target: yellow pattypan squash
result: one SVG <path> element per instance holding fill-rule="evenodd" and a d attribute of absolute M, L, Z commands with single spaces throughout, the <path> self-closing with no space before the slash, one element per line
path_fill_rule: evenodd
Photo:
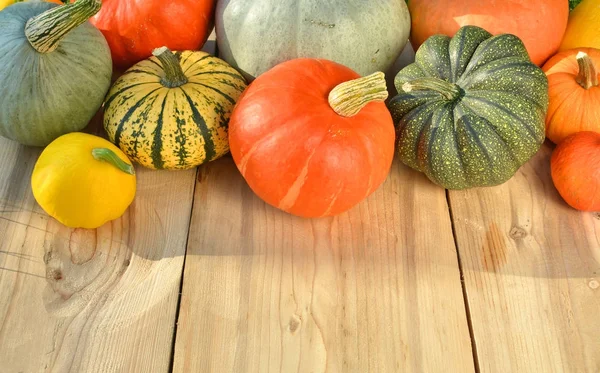
<path fill-rule="evenodd" d="M 565 34 L 559 50 L 561 51 L 583 47 L 588 47 L 600 49 L 600 0 L 584 0 L 571 12 Z"/>
<path fill-rule="evenodd" d="M 119 218 L 133 201 L 136 190 L 136 178 L 134 168 L 125 154 L 117 147 L 105 139 L 88 134 L 76 132 L 61 136 L 48 145 L 41 154 L 34 168 L 32 176 L 32 188 L 34 197 L 44 211 L 66 226 L 73 228 L 96 228 L 111 220 Z"/>

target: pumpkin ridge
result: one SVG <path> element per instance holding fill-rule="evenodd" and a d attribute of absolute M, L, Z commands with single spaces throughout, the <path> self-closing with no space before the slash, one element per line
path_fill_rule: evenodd
<path fill-rule="evenodd" d="M 474 100 L 493 107 L 503 112 L 509 116 L 515 119 L 515 121 L 519 123 L 526 131 L 535 142 L 537 142 L 536 134 L 529 126 L 525 125 L 523 118 L 520 118 L 515 114 L 503 106 L 486 99 L 482 97 L 468 95 L 467 98 L 470 100 Z M 476 116 L 482 116 L 475 110 L 469 106 L 469 108 Z M 496 126 L 492 123 L 488 121 L 493 129 L 497 132 Z M 499 136 L 504 140 L 502 136 L 498 133 Z"/>
<path fill-rule="evenodd" d="M 418 136 L 417 135 L 417 140 L 415 144 L 414 154 L 416 154 L 415 159 L 420 171 L 421 170 L 424 170 L 426 163 L 426 156 L 427 155 L 423 156 L 422 144 L 426 139 L 424 138 L 424 134 L 429 131 L 432 125 L 433 119 L 434 114 L 436 113 L 436 109 L 432 108 L 428 114 L 428 118 L 425 125 L 421 129 Z"/>
<path fill-rule="evenodd" d="M 448 54 L 450 62 L 452 83 L 453 82 L 457 83 L 461 77 L 462 73 L 459 76 L 459 58 L 453 58 L 451 53 L 450 43 L 448 49 Z M 466 37 L 466 33 L 462 33 L 460 36 L 459 47 L 457 51 L 457 57 L 462 55 L 465 44 Z"/>
<path fill-rule="evenodd" d="M 195 82 L 191 81 L 187 83 L 190 84 L 195 84 L 203 86 L 216 92 L 226 99 L 231 103 L 235 105 L 235 100 L 228 95 L 221 91 L 216 88 L 215 88 L 199 82 Z"/>
<path fill-rule="evenodd" d="M 159 83 L 157 82 L 142 82 L 138 83 L 126 86 L 120 89 L 116 92 L 109 96 L 108 97 L 104 104 L 104 107 L 107 108 L 111 105 L 114 100 L 115 99 L 122 94 L 132 88 L 135 87 L 142 85 L 148 84 Z"/>
<path fill-rule="evenodd" d="M 479 69 L 481 60 L 486 57 L 485 53 L 492 47 L 496 46 L 496 42 L 502 38 L 510 38 L 518 41 L 522 44 L 521 40 L 510 34 L 500 34 L 483 41 L 480 43 L 464 71 L 463 75 L 467 74 L 468 75 L 473 73 Z M 529 60 L 529 55 L 521 56 L 516 54 L 507 57 L 516 58 L 520 57 L 527 61 Z M 488 61 L 487 63 L 489 63 L 497 61 L 508 56 L 503 56 L 503 57 Z"/>
<path fill-rule="evenodd" d="M 199 128 L 201 133 L 208 133 L 209 135 L 204 138 L 204 145 L 205 159 L 209 160 L 213 160 L 216 155 L 215 145 L 212 138 L 212 131 L 208 127 L 207 123 L 199 112 L 191 98 L 185 90 L 186 89 L 181 88 L 182 91 L 191 109 L 194 122 Z"/>
<path fill-rule="evenodd" d="M 153 132 L 153 139 L 151 147 L 151 157 L 153 166 L 157 169 L 163 169 L 164 163 L 161 153 L 162 147 L 162 133 L 164 111 L 170 90 L 165 94 L 161 107 L 161 110 L 157 118 L 156 126 Z"/>
<path fill-rule="evenodd" d="M 120 139 L 123 129 L 124 125 L 131 117 L 136 110 L 142 106 L 142 105 L 150 95 L 162 88 L 157 88 L 147 94 L 137 102 L 130 108 L 127 111 L 117 126 L 114 136 L 114 142 L 117 147 L 120 147 Z"/>
<path fill-rule="evenodd" d="M 158 76 L 153 72 L 139 69 L 129 69 L 131 70 L 127 70 L 127 74 L 146 74 L 154 76 Z M 144 83 L 139 83 L 142 84 Z"/>
<path fill-rule="evenodd" d="M 212 55 L 208 54 L 194 61 L 188 66 L 186 68 L 183 73 L 187 75 L 187 73 L 189 70 L 200 62 L 210 58 L 214 58 Z"/>
<path fill-rule="evenodd" d="M 240 75 L 234 73 L 223 71 L 205 71 L 192 75 L 190 75 L 190 77 L 194 77 L 202 75 L 209 75 L 224 74 L 240 80 L 245 83 L 245 79 Z"/>
<path fill-rule="evenodd" d="M 469 74 L 463 74 L 457 83 L 462 85 L 464 89 L 467 89 L 474 84 L 479 83 L 483 81 L 488 78 L 495 73 L 504 71 L 503 70 L 515 67 L 524 67 L 531 68 L 531 62 L 521 61 L 498 66 L 492 69 L 487 69 L 483 71 L 477 70 Z M 524 74 L 519 71 L 510 73 L 513 76 L 530 77 L 531 74 Z M 476 78 L 480 78 L 480 80 L 475 80 Z"/>

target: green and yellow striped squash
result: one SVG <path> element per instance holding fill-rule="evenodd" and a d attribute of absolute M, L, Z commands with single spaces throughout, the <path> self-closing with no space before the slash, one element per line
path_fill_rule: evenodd
<path fill-rule="evenodd" d="M 223 156 L 229 151 L 228 134 L 228 123 L 231 112 L 237 100 L 246 87 L 246 82 L 243 76 L 221 59 L 200 51 L 172 52 L 164 47 L 154 51 L 154 56 L 135 65 L 124 73 L 112 86 L 106 98 L 104 109 L 104 127 L 111 141 L 133 160 L 143 166 L 154 169 L 188 169 Z"/>

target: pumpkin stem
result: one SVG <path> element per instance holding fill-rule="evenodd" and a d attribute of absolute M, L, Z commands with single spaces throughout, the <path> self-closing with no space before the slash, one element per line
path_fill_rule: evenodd
<path fill-rule="evenodd" d="M 346 117 L 351 117 L 355 115 L 370 102 L 379 101 L 384 101 L 388 96 L 384 72 L 377 72 L 368 76 L 341 83 L 334 88 L 329 94 L 328 101 L 332 109 L 339 115 Z"/>
<path fill-rule="evenodd" d="M 117 156 L 114 151 L 106 148 L 94 148 L 92 151 L 92 155 L 96 160 L 101 161 L 107 162 L 120 170 L 126 173 L 131 175 L 135 175 L 135 170 L 133 165 L 127 163 Z"/>
<path fill-rule="evenodd" d="M 188 80 L 183 71 L 178 57 L 169 49 L 165 46 L 153 50 L 152 54 L 159 59 L 162 64 L 165 73 L 165 77 L 161 79 L 161 83 L 165 86 L 171 88 L 175 88 L 185 84 L 189 81 Z"/>
<path fill-rule="evenodd" d="M 589 89 L 593 87 L 599 86 L 598 72 L 594 63 L 592 59 L 584 52 L 579 52 L 576 57 L 577 61 L 579 65 L 579 73 L 576 79 L 579 84 L 585 89 Z"/>
<path fill-rule="evenodd" d="M 32 47 L 40 53 L 49 53 L 55 50 L 58 46 L 61 39 L 72 30 L 82 24 L 99 11 L 102 5 L 101 0 L 77 0 L 76 2 L 54 7 L 28 20 L 25 26 L 25 34 Z"/>
<path fill-rule="evenodd" d="M 408 93 L 414 91 L 431 90 L 437 92 L 443 96 L 449 101 L 453 101 L 461 97 L 462 91 L 458 85 L 438 78 L 430 77 L 425 77 L 423 78 L 419 78 L 403 84 L 401 88 L 404 92 Z"/>

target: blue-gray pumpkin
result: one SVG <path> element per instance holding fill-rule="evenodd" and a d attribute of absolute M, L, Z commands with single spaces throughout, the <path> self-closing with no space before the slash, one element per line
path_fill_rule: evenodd
<path fill-rule="evenodd" d="M 0 135 L 26 145 L 45 146 L 61 135 L 83 129 L 101 106 L 111 82 L 112 64 L 109 47 L 101 32 L 86 21 L 100 9 L 101 0 L 78 0 L 70 5 L 59 5 L 42 2 L 25 2 L 12 5 L 0 11 Z"/>
<path fill-rule="evenodd" d="M 255 78 L 280 63 L 297 58 L 315 58 L 331 60 L 349 67 L 363 76 L 379 71 L 387 71 L 393 64 L 407 43 L 411 24 L 409 12 L 405 0 L 219 0 L 217 4 L 215 26 L 220 57 L 240 71 L 249 79 Z"/>
<path fill-rule="evenodd" d="M 396 125 L 399 157 L 407 165 L 426 174 L 430 180 L 448 189 L 460 189 L 497 185 L 505 182 L 538 151 L 545 138 L 545 118 L 548 106 L 548 81 L 543 71 L 531 62 L 522 41 L 514 35 L 506 34 L 494 36 L 478 26 L 465 26 L 452 38 L 440 35 L 430 37 L 416 52 L 416 61 L 399 72 L 395 78 L 395 85 L 399 94 L 390 101 L 389 107 Z"/>

